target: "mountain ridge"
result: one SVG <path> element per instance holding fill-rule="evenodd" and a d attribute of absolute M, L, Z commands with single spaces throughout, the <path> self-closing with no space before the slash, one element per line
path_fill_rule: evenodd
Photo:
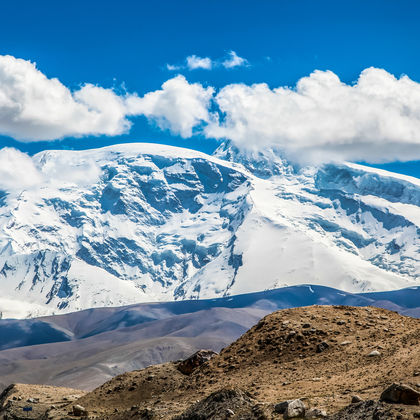
<path fill-rule="evenodd" d="M 420 213 L 420 183 L 414 179 L 352 164 L 329 165 L 296 169 L 275 152 L 249 157 L 232 152 L 229 159 L 218 150 L 215 157 L 191 150 L 153 144 L 137 143 L 84 151 L 44 151 L 32 158 L 42 180 L 39 184 L 2 193 L 0 212 L 0 309 L 4 317 L 30 317 L 103 306 L 119 306 L 135 302 L 207 298 L 232 295 L 304 283 L 334 286 L 349 292 L 382 291 L 414 286 L 419 283 Z"/>

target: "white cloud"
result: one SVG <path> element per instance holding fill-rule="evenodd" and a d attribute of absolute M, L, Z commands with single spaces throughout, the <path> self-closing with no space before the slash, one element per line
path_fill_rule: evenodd
<path fill-rule="evenodd" d="M 221 64 L 226 68 L 231 68 L 244 66 L 248 65 L 248 61 L 242 57 L 238 56 L 236 52 L 232 50 L 228 54 L 228 58 L 224 60 Z"/>
<path fill-rule="evenodd" d="M 353 85 L 342 83 L 332 71 L 315 71 L 310 76 L 300 79 L 295 88 L 281 87 L 272 90 L 265 84 L 257 84 L 250 86 L 242 84 L 233 84 L 225 87 L 215 96 L 215 101 L 223 116 L 222 121 L 213 121 L 205 129 L 206 136 L 220 139 L 227 138 L 243 148 L 281 148 L 296 157 L 314 160 L 360 160 L 371 162 L 420 159 L 420 84 L 404 76 L 398 79 L 384 70 L 375 68 L 368 68 L 362 72 L 357 82 Z"/>
<path fill-rule="evenodd" d="M 69 136 L 98 135 L 103 134 L 111 136 L 127 132 L 132 124 L 126 119 L 125 98 L 117 95 L 111 90 L 87 84 L 73 93 L 57 79 L 49 79 L 36 68 L 35 64 L 28 61 L 10 56 L 0 56 L 0 134 L 7 135 L 22 141 L 50 140 Z"/>
<path fill-rule="evenodd" d="M 201 57 L 194 55 L 188 56 L 185 60 L 184 64 L 179 65 L 167 64 L 166 65 L 167 70 L 172 71 L 176 71 L 184 69 L 191 70 L 202 69 L 209 70 L 220 67 L 223 67 L 227 69 L 244 66 L 248 66 L 249 64 L 247 60 L 237 55 L 235 51 L 231 50 L 227 55 L 227 57 L 219 59 L 212 59 L 208 57 Z"/>
<path fill-rule="evenodd" d="M 174 133 L 186 137 L 191 136 L 194 127 L 210 121 L 209 104 L 214 92 L 213 88 L 205 88 L 200 84 L 189 84 L 183 76 L 178 76 L 164 83 L 161 90 L 148 93 L 141 98 L 136 94 L 117 95 L 113 90 L 87 84 L 76 91 L 72 92 L 57 79 L 49 79 L 37 69 L 34 63 L 9 56 L 0 56 L 0 134 L 7 135 L 21 141 L 33 141 L 58 139 L 67 136 L 99 135 L 103 134 L 112 136 L 128 132 L 132 124 L 128 117 L 144 115 L 163 129 L 169 129 Z"/>
<path fill-rule="evenodd" d="M 314 71 L 310 76 L 300 79 L 295 88 L 285 87 L 271 88 L 266 84 L 245 85 L 233 84 L 224 87 L 216 95 L 213 87 L 204 87 L 198 83 L 190 83 L 181 75 L 168 80 L 157 90 L 140 97 L 136 94 L 117 95 L 113 90 L 87 84 L 72 92 L 57 79 L 49 79 L 30 62 L 9 56 L 0 56 L 0 133 L 24 141 L 50 140 L 70 136 L 99 135 L 115 135 L 128 132 L 131 126 L 130 117 L 143 115 L 160 127 L 186 138 L 200 131 L 207 137 L 219 139 L 231 139 L 238 147 L 255 149 L 280 148 L 290 155 L 308 160 L 327 160 L 331 159 L 374 162 L 420 159 L 420 84 L 405 76 L 398 78 L 382 69 L 370 68 L 364 70 L 354 84 L 345 84 L 331 71 Z M 46 174 L 34 173 L 31 162 L 8 149 L 1 152 L 0 190 L 8 185 L 7 176 L 21 178 L 22 185 L 29 185 Z M 93 171 L 84 168 L 81 173 L 94 175 L 98 172 L 90 167 Z M 22 173 L 12 170 L 18 165 L 24 169 Z M 16 165 L 8 164 L 8 160 L 20 160 Z M 81 179 L 73 170 L 74 180 Z"/>
<path fill-rule="evenodd" d="M 33 161 L 29 156 L 13 148 L 4 148 L 0 150 L 0 190 L 9 192 L 10 191 L 25 189 L 37 185 L 43 181 L 43 176 L 38 170 Z"/>
<path fill-rule="evenodd" d="M 162 129 L 169 129 L 172 133 L 180 135 L 185 138 L 193 135 L 193 128 L 205 123 L 209 123 L 211 119 L 209 111 L 210 102 L 215 90 L 212 87 L 204 88 L 201 84 L 197 83 L 190 84 L 181 74 L 163 83 L 161 90 L 148 93 L 141 98 L 133 95 L 127 99 L 127 110 L 133 115 L 143 115 L 155 122 Z"/>
<path fill-rule="evenodd" d="M 174 65 L 170 64 L 166 64 L 166 67 L 168 71 L 176 71 L 182 69 L 182 66 Z"/>
<path fill-rule="evenodd" d="M 9 193 L 19 193 L 23 190 L 40 187 L 48 184 L 57 187 L 62 187 L 66 184 L 75 184 L 81 186 L 87 185 L 95 183 L 99 180 L 101 174 L 101 170 L 95 161 L 87 159 L 81 159 L 76 152 L 67 153 L 63 151 L 58 152 L 54 151 L 46 151 L 32 157 L 13 148 L 2 148 L 0 151 L 0 191 L 5 191 Z"/>
<path fill-rule="evenodd" d="M 186 63 L 187 67 L 189 70 L 202 69 L 210 70 L 212 68 L 213 64 L 212 60 L 208 57 L 199 57 L 195 55 L 191 55 L 186 58 Z"/>

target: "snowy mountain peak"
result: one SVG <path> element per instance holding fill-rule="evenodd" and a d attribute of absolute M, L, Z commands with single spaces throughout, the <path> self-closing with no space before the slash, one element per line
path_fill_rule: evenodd
<path fill-rule="evenodd" d="M 275 151 L 268 154 L 245 154 L 229 146 L 222 146 L 213 157 L 191 150 L 151 144 L 135 143 L 85 151 L 46 151 L 32 158 L 40 179 L 30 187 L 12 189 L 1 194 L 0 211 L 0 309 L 4 316 L 24 317 L 101 306 L 114 306 L 137 302 L 222 296 L 303 283 L 332 286 L 348 291 L 390 290 L 418 284 L 420 273 L 420 184 L 418 180 L 352 164 L 330 165 L 297 171 Z"/>

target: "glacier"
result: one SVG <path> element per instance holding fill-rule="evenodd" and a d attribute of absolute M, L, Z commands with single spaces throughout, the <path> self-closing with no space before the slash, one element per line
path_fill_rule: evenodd
<path fill-rule="evenodd" d="M 0 311 L 3 318 L 23 318 L 69 312 L 93 307 L 118 306 L 134 303 L 221 297 L 302 284 L 329 286 L 351 293 L 393 290 L 420 285 L 420 180 L 356 164 L 346 163 L 299 167 L 289 162 L 279 152 L 245 153 L 228 144 L 223 145 L 211 156 L 193 150 L 155 144 L 133 143 L 82 151 L 43 151 L 32 158 L 44 181 L 32 185 L 0 192 Z"/>

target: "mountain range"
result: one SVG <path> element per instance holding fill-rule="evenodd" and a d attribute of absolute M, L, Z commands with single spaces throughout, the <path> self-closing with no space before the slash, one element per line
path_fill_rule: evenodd
<path fill-rule="evenodd" d="M 356 164 L 346 163 L 302 166 L 289 162 L 279 151 L 243 152 L 228 144 L 223 145 L 211 156 L 192 150 L 154 144 L 135 143 L 84 151 L 44 151 L 31 158 L 40 180 L 29 185 L 5 188 L 0 194 L 0 308 L 3 318 L 22 318 L 62 313 L 97 307 L 121 306 L 135 303 L 222 297 L 302 284 L 321 285 L 352 293 L 389 291 L 419 285 L 420 270 L 420 180 Z"/>

